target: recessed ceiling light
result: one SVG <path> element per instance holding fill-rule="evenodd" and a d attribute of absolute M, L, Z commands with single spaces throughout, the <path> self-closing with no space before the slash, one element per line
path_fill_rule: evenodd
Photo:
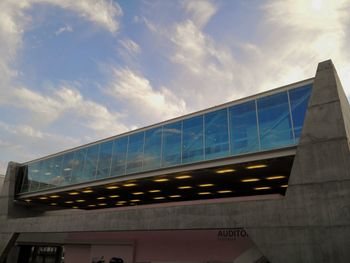
<path fill-rule="evenodd" d="M 162 191 L 158 189 L 152 189 L 154 190 L 150 190 L 147 192 L 152 193 L 157 193 Z"/>
<path fill-rule="evenodd" d="M 159 179 L 155 179 L 154 182 L 165 182 L 170 180 L 167 178 L 157 178 Z"/>
<path fill-rule="evenodd" d="M 81 199 L 80 200 L 76 200 L 76 202 L 81 203 L 86 201 Z"/>
<path fill-rule="evenodd" d="M 251 165 L 246 167 L 246 169 L 256 169 L 268 167 L 267 166 L 266 164 L 257 164 L 255 165 Z"/>
<path fill-rule="evenodd" d="M 179 186 L 178 189 L 188 189 L 192 188 L 192 186 Z"/>
<path fill-rule="evenodd" d="M 111 195 L 108 197 L 113 198 L 118 198 L 120 196 L 118 195 Z"/>
<path fill-rule="evenodd" d="M 51 175 L 51 172 L 46 172 L 45 175 Z"/>
<path fill-rule="evenodd" d="M 180 195 L 171 195 L 168 197 L 173 198 L 180 198 L 182 196 Z"/>
<path fill-rule="evenodd" d="M 64 168 L 64 171 L 69 171 L 73 169 L 70 168 Z"/>
<path fill-rule="evenodd" d="M 81 192 L 86 193 L 92 193 L 94 191 L 90 189 L 86 189 Z"/>
<path fill-rule="evenodd" d="M 71 192 L 67 194 L 71 195 L 78 195 L 80 193 L 78 192 Z"/>
<path fill-rule="evenodd" d="M 106 189 L 112 190 L 113 189 L 117 189 L 120 187 L 115 185 L 109 185 L 111 186 L 107 186 Z"/>
<path fill-rule="evenodd" d="M 47 200 L 49 198 L 45 196 L 43 196 L 38 198 L 41 200 Z"/>
<path fill-rule="evenodd" d="M 188 179 L 193 177 L 189 175 L 180 175 L 175 177 L 177 179 L 181 179 L 179 180 L 184 179 Z"/>
<path fill-rule="evenodd" d="M 57 195 L 51 195 L 50 198 L 59 198 L 61 196 Z"/>
<path fill-rule="evenodd" d="M 155 197 L 152 199 L 158 200 L 165 199 L 165 197 L 159 196 L 160 197 Z"/>
<path fill-rule="evenodd" d="M 145 193 L 143 192 L 135 192 L 131 194 L 135 195 L 143 195 Z"/>
<path fill-rule="evenodd" d="M 75 209 L 78 209 L 78 206 L 74 206 L 71 208 Z"/>
<path fill-rule="evenodd" d="M 31 202 L 33 200 L 29 199 L 26 199 L 23 201 L 27 202 Z"/>
<path fill-rule="evenodd" d="M 95 204 L 92 204 L 88 205 L 88 207 L 96 207 L 96 205 Z"/>
<path fill-rule="evenodd" d="M 58 203 L 52 203 L 49 205 L 54 206 L 58 205 L 56 204 Z"/>
<path fill-rule="evenodd" d="M 69 204 L 73 203 L 73 201 L 67 201 L 64 203 Z"/>
<path fill-rule="evenodd" d="M 102 200 L 106 199 L 106 197 L 97 197 L 97 200 Z"/>
<path fill-rule="evenodd" d="M 285 178 L 287 177 L 282 175 L 280 176 L 274 176 L 266 177 L 267 180 L 276 180 Z"/>
<path fill-rule="evenodd" d="M 247 179 L 242 179 L 241 182 L 253 182 L 260 181 L 260 179 L 256 178 L 249 178 Z"/>
<path fill-rule="evenodd" d="M 210 183 L 209 183 L 207 184 L 203 184 L 197 185 L 200 187 L 210 187 L 215 185 Z"/>
<path fill-rule="evenodd" d="M 266 190 L 271 189 L 271 187 L 255 187 L 254 190 Z"/>
<path fill-rule="evenodd" d="M 201 195 L 208 195 L 212 193 L 210 192 L 199 192 L 196 194 Z"/>
<path fill-rule="evenodd" d="M 98 206 L 106 206 L 108 204 L 104 203 L 99 203 Z"/>
<path fill-rule="evenodd" d="M 216 173 L 221 174 L 226 173 L 233 172 L 236 170 L 234 169 L 229 168 L 227 169 L 221 169 L 216 171 Z"/>
<path fill-rule="evenodd" d="M 133 202 L 140 202 L 142 200 L 136 199 L 134 199 L 129 201 Z"/>
<path fill-rule="evenodd" d="M 123 204 L 127 202 L 127 201 L 122 200 L 117 202 L 118 203 L 119 203 Z"/>
<path fill-rule="evenodd" d="M 134 183 L 125 183 L 127 184 L 123 184 L 123 186 L 128 187 L 132 187 L 137 185 Z"/>
<path fill-rule="evenodd" d="M 117 203 L 114 205 L 116 205 L 120 206 L 125 204 L 123 203 Z"/>
<path fill-rule="evenodd" d="M 282 188 L 287 188 L 288 187 L 287 183 L 286 185 L 281 185 Z"/>
<path fill-rule="evenodd" d="M 232 190 L 219 190 L 221 191 L 217 191 L 217 193 L 223 194 L 228 193 L 232 193 Z"/>

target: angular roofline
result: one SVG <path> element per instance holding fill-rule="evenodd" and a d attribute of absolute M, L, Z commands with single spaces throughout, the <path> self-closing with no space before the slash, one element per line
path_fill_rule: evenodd
<path fill-rule="evenodd" d="M 190 113 L 183 115 L 167 120 L 157 123 L 149 125 L 133 130 L 127 131 L 123 133 L 85 144 L 45 156 L 21 163 L 21 165 L 25 165 L 39 161 L 44 160 L 70 152 L 83 148 L 115 139 L 136 133 L 153 128 L 154 128 L 171 123 L 210 112 L 231 106 L 232 106 L 252 100 L 271 95 L 287 90 L 295 88 L 304 85 L 310 84 L 314 82 L 314 77 L 310 78 L 282 86 L 242 98 L 217 105 L 201 110 Z"/>

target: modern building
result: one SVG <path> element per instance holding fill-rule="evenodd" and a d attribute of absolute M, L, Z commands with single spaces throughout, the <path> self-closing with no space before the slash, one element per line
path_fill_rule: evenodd
<path fill-rule="evenodd" d="M 0 199 L 0 263 L 55 262 L 78 263 L 83 262 L 147 262 L 315 262 L 350 262 L 350 108 L 332 61 L 320 62 L 314 77 L 266 92 L 194 113 L 25 163 L 9 163 Z"/>

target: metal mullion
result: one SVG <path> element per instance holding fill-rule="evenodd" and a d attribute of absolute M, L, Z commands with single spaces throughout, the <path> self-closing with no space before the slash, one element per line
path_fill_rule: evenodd
<path fill-rule="evenodd" d="M 291 125 L 293 137 L 294 145 L 296 142 L 296 141 L 294 129 L 293 117 L 291 109 L 291 105 L 290 100 L 289 89 L 287 92 L 288 101 L 288 105 L 290 116 Z"/>
<path fill-rule="evenodd" d="M 183 157 L 182 159 L 183 153 L 183 137 L 184 133 L 183 128 L 183 120 L 181 120 L 181 137 L 180 144 L 181 142 L 180 149 L 180 164 L 183 164 Z"/>
<path fill-rule="evenodd" d="M 259 119 L 258 108 L 257 103 L 257 99 L 255 99 L 255 111 L 256 115 L 257 129 L 258 140 L 259 148 L 259 152 L 261 149 L 261 145 L 260 132 Z"/>
<path fill-rule="evenodd" d="M 101 144 L 98 144 L 98 152 L 96 165 L 94 179 L 96 180 L 98 168 L 99 160 L 100 151 L 101 147 Z"/>
<path fill-rule="evenodd" d="M 203 152 L 202 152 L 203 154 L 203 160 L 206 160 L 206 150 L 205 135 L 205 116 L 203 113 L 202 118 L 202 127 L 203 137 L 202 142 L 203 148 L 202 146 Z"/>
<path fill-rule="evenodd" d="M 228 155 L 231 155 L 233 150 L 232 151 L 231 138 L 231 124 L 230 126 L 231 121 L 229 109 L 229 107 L 226 108 L 227 116 L 227 122 L 228 128 L 227 126 L 228 136 L 229 151 Z"/>
<path fill-rule="evenodd" d="M 164 125 L 161 127 L 161 138 L 160 153 L 160 160 L 159 167 L 162 167 L 163 153 L 163 139 Z"/>
<path fill-rule="evenodd" d="M 142 160 L 142 164 L 141 171 L 145 170 L 144 169 L 144 157 L 145 143 L 146 135 L 146 131 L 143 131 L 144 135 L 143 133 L 144 137 L 143 135 L 143 145 Z"/>
<path fill-rule="evenodd" d="M 112 177 L 111 173 L 112 171 L 111 172 L 112 167 L 114 152 L 115 147 L 116 143 L 116 140 L 113 140 L 112 142 L 112 146 L 111 157 L 109 169 L 108 177 Z"/>
<path fill-rule="evenodd" d="M 130 139 L 130 135 L 128 135 L 127 146 L 125 158 L 125 168 L 124 175 L 128 174 L 127 173 L 128 156 L 129 148 Z"/>

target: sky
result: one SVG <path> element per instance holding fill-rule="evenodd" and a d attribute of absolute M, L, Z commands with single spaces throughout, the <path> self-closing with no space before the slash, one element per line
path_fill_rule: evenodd
<path fill-rule="evenodd" d="M 350 50 L 347 45 L 350 39 L 350 0 L 217 0 L 143 0 L 0 0 L 0 174 L 5 174 L 8 161 L 23 162 L 165 120 L 227 102 L 314 76 L 318 62 L 329 59 L 334 62 L 346 93 L 350 96 Z"/>

